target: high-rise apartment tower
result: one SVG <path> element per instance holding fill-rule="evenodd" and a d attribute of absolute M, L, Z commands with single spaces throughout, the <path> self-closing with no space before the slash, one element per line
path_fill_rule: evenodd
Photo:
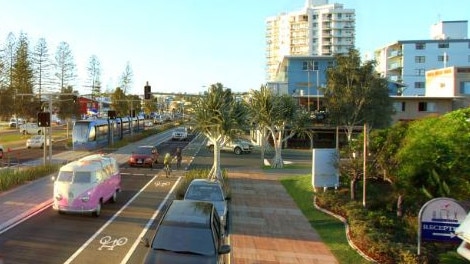
<path fill-rule="evenodd" d="M 350 48 L 354 48 L 355 44 L 355 11 L 352 9 L 344 9 L 342 4 L 335 3 L 330 5 L 327 0 L 307 0 L 303 9 L 295 12 L 284 13 L 274 17 L 269 17 L 266 21 L 266 77 L 267 81 L 276 81 L 275 78 L 279 66 L 285 56 L 292 55 L 315 56 L 321 56 L 347 53 Z"/>

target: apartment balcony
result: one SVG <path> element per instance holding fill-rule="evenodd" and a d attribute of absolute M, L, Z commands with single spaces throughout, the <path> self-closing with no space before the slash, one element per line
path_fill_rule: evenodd
<path fill-rule="evenodd" d="M 402 55 L 402 51 L 400 50 L 393 50 L 395 51 L 390 51 L 388 55 L 389 60 L 390 58 L 401 57 Z"/>
<path fill-rule="evenodd" d="M 388 65 L 387 69 L 388 71 L 392 71 L 401 70 L 403 66 L 402 64 L 397 62 L 398 63 L 392 63 L 389 65 Z"/>

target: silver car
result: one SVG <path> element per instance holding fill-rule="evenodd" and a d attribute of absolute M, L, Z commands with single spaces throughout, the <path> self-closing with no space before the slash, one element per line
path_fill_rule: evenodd
<path fill-rule="evenodd" d="M 216 209 L 220 218 L 220 221 L 225 231 L 228 231 L 227 220 L 229 212 L 228 207 L 228 201 L 230 198 L 225 192 L 220 182 L 206 179 L 193 179 L 187 189 L 183 200 L 190 200 L 212 202 Z"/>
<path fill-rule="evenodd" d="M 44 146 L 44 136 L 42 135 L 36 135 L 26 140 L 26 146 L 28 149 L 31 148 L 43 148 Z M 47 139 L 47 146 L 49 146 L 49 139 Z"/>

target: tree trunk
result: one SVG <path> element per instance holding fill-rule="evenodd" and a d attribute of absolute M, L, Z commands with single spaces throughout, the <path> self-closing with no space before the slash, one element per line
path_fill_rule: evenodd
<path fill-rule="evenodd" d="M 397 217 L 401 218 L 403 215 L 403 195 L 400 194 L 398 197 L 397 202 Z"/>
<path fill-rule="evenodd" d="M 213 152 L 214 158 L 214 162 L 210 172 L 208 176 L 209 179 L 214 180 L 219 180 L 222 184 L 224 181 L 224 180 L 222 176 L 220 164 L 220 147 L 218 143 L 216 144 L 214 144 Z"/>
<path fill-rule="evenodd" d="M 275 137 L 274 141 L 275 155 L 272 161 L 271 167 L 274 168 L 283 168 L 282 149 L 282 133 L 278 133 L 278 138 L 276 139 Z"/>
<path fill-rule="evenodd" d="M 354 177 L 350 182 L 350 197 L 352 201 L 354 201 L 356 197 L 355 188 L 356 190 L 357 181 Z"/>

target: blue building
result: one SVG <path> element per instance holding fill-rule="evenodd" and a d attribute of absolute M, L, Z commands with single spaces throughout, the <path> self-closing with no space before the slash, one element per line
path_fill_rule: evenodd
<path fill-rule="evenodd" d="M 271 89 L 275 94 L 282 95 L 287 94 L 299 99 L 299 104 L 304 106 L 310 111 L 321 110 L 323 94 L 321 87 L 325 87 L 327 78 L 326 75 L 327 69 L 333 67 L 335 63 L 335 60 L 333 56 L 285 56 L 277 69 L 275 81 L 267 83 L 267 87 Z"/>

